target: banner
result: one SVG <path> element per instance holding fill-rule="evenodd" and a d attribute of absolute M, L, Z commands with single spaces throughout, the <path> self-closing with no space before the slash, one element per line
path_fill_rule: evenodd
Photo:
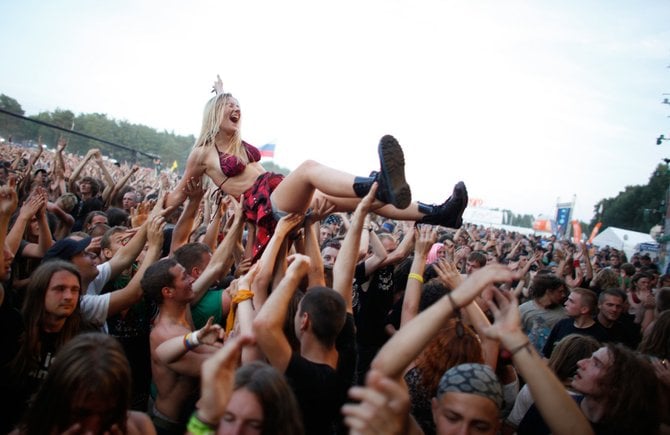
<path fill-rule="evenodd" d="M 561 236 L 565 235 L 568 227 L 571 213 L 572 209 L 572 203 L 564 203 L 560 204 L 557 204 L 557 212 L 555 221 L 557 226 L 557 235 Z"/>

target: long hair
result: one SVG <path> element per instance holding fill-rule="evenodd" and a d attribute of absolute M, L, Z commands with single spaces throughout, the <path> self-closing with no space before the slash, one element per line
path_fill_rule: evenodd
<path fill-rule="evenodd" d="M 645 336 L 639 346 L 638 350 L 642 353 L 663 359 L 670 359 L 670 311 L 665 311 L 659 315 L 659 316 L 654 323 L 649 334 Z"/>
<path fill-rule="evenodd" d="M 479 338 L 471 328 L 461 324 L 463 328 L 463 334 L 460 338 L 457 330 L 458 322 L 451 318 L 446 326 L 441 329 L 416 359 L 416 368 L 420 371 L 422 384 L 432 395 L 431 397 L 435 396 L 439 382 L 443 374 L 450 368 L 465 362 L 484 363 L 481 344 Z"/>
<path fill-rule="evenodd" d="M 263 409 L 263 422 L 262 435 L 274 434 L 281 435 L 302 435 L 304 431 L 302 424 L 302 419 L 299 406 L 294 394 L 283 375 L 270 365 L 256 361 L 243 366 L 236 371 L 235 378 L 235 390 L 245 388 L 256 396 Z"/>
<path fill-rule="evenodd" d="M 599 423 L 604 426 L 605 433 L 612 434 L 656 434 L 658 430 L 660 419 L 658 380 L 652 366 L 647 360 L 620 344 L 606 344 L 612 363 L 599 383 L 604 403 L 605 414 Z"/>
<path fill-rule="evenodd" d="M 230 99 L 234 98 L 230 93 L 222 93 L 210 99 L 206 104 L 204 109 L 202 125 L 200 134 L 195 143 L 193 148 L 213 146 L 221 124 L 224 118 L 225 110 L 226 106 Z M 228 151 L 242 160 L 243 162 L 248 163 L 248 159 L 247 154 L 243 147 L 240 130 L 238 129 L 236 134 L 232 141 L 232 149 Z"/>
<path fill-rule="evenodd" d="M 578 361 L 588 358 L 597 350 L 601 347 L 597 340 L 591 337 L 577 334 L 569 334 L 560 340 L 556 345 L 552 352 L 548 362 L 548 366 L 556 375 L 561 382 L 565 382 L 573 377 L 578 367 L 577 365 Z"/>
<path fill-rule="evenodd" d="M 22 311 L 25 327 L 18 353 L 12 365 L 14 374 L 21 378 L 37 367 L 41 353 L 41 347 L 40 334 L 46 314 L 45 307 L 45 296 L 52 277 L 56 272 L 65 271 L 76 276 L 81 286 L 81 277 L 77 268 L 72 263 L 61 260 L 51 260 L 41 265 L 33 272 L 30 282 L 27 287 Z M 78 301 L 74 311 L 66 320 L 58 336 L 56 343 L 56 350 L 79 333 L 82 327 L 82 322 L 80 312 L 80 302 Z"/>
<path fill-rule="evenodd" d="M 76 403 L 82 403 L 95 398 L 109 405 L 105 412 L 102 430 L 108 430 L 115 423 L 124 434 L 126 430 L 127 413 L 130 407 L 131 377 L 130 367 L 122 347 L 116 339 L 101 333 L 94 333 L 81 334 L 74 338 L 59 351 L 43 385 L 37 394 L 34 403 L 25 416 L 22 434 L 36 434 L 61 433 L 77 421 L 72 406 Z"/>

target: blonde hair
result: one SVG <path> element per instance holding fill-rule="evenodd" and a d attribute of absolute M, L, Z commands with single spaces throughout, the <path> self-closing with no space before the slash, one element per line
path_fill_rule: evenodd
<path fill-rule="evenodd" d="M 224 118 L 225 109 L 230 99 L 234 99 L 231 93 L 222 93 L 210 99 L 206 104 L 204 109 L 202 125 L 200 134 L 193 147 L 193 148 L 213 146 L 221 124 Z M 240 129 L 239 128 L 232 140 L 232 148 L 229 153 L 241 159 L 243 162 L 248 163 L 248 156 L 242 144 Z"/>

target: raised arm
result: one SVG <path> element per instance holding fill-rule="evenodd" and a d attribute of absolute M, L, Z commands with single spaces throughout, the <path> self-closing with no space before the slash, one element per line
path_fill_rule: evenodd
<path fill-rule="evenodd" d="M 102 154 L 99 149 L 98 152 L 94 155 L 94 159 L 99 168 L 101 172 L 106 185 L 101 195 L 102 199 L 104 203 L 108 203 L 110 197 L 115 188 L 115 183 L 106 166 L 102 157 Z"/>
<path fill-rule="evenodd" d="M 283 279 L 270 295 L 266 303 L 262 306 L 253 323 L 254 333 L 260 348 L 272 365 L 283 373 L 288 366 L 292 353 L 291 347 L 288 340 L 283 331 L 283 326 L 291 299 L 300 281 L 305 275 L 309 268 L 309 260 L 307 256 L 297 254 L 292 256 L 293 260 L 287 270 Z"/>
<path fill-rule="evenodd" d="M 577 404 L 569 395 L 562 384 L 531 345 L 527 336 L 522 332 L 517 300 L 513 295 L 496 289 L 494 293 L 496 303 L 489 302 L 489 306 L 495 316 L 495 322 L 486 332 L 488 336 L 501 342 L 502 346 L 511 353 L 514 365 L 529 386 L 531 393 L 542 416 L 554 435 L 570 435 L 593 434 L 591 426 Z"/>
<path fill-rule="evenodd" d="M 186 194 L 188 198 L 187 202 L 174 228 L 170 248 L 170 254 L 179 248 L 188 242 L 188 238 L 193 230 L 193 225 L 195 221 L 204 193 L 201 183 L 201 179 L 191 178 L 186 184 L 184 188 Z"/>
<path fill-rule="evenodd" d="M 163 241 L 163 230 L 165 226 L 165 221 L 163 217 L 159 216 L 153 216 L 148 221 L 145 238 L 148 233 L 149 245 L 144 260 L 131 280 L 125 287 L 110 293 L 110 298 L 107 317 L 117 314 L 129 308 L 141 299 L 143 293 L 141 288 L 140 281 L 146 269 L 152 264 L 159 260 Z"/>
<path fill-rule="evenodd" d="M 115 184 L 112 178 L 111 190 L 108 192 L 106 187 L 105 191 L 108 195 L 104 198 L 104 191 L 103 194 L 103 199 L 106 204 L 112 203 L 113 199 L 118 193 L 127 183 L 130 178 L 137 172 L 139 168 L 137 165 L 133 165 Z"/>
<path fill-rule="evenodd" d="M 374 183 L 369 192 L 358 204 L 351 219 L 349 230 L 347 232 L 333 268 L 333 289 L 339 293 L 343 298 L 346 304 L 346 309 L 348 313 L 353 313 L 352 299 L 354 274 L 358 258 L 358 253 L 361 235 L 366 217 L 370 211 L 374 201 L 378 183 Z"/>
<path fill-rule="evenodd" d="M 215 432 L 219 422 L 223 418 L 228 403 L 233 393 L 235 373 L 243 348 L 253 343 L 254 339 L 250 336 L 241 336 L 227 341 L 224 346 L 203 363 L 201 373 L 201 395 L 196 413 L 190 418 L 205 424 L 211 429 L 211 433 Z"/>
<path fill-rule="evenodd" d="M 450 293 L 440 299 L 396 332 L 385 344 L 372 362 L 371 367 L 392 378 L 398 378 L 406 368 L 420 353 L 455 310 L 468 304 L 487 287 L 495 282 L 511 281 L 516 275 L 503 265 L 489 265 L 472 274 Z"/>
<path fill-rule="evenodd" d="M 437 238 L 437 228 L 429 225 L 420 225 L 418 229 L 415 229 L 415 240 L 414 257 L 411 265 L 409 277 L 407 282 L 401 315 L 401 328 L 414 318 L 418 314 L 423 285 L 423 276 L 425 269 L 427 256 L 432 246 L 435 242 Z"/>
<path fill-rule="evenodd" d="M 75 168 L 69 180 L 68 188 L 70 192 L 76 192 L 76 187 L 75 183 L 79 176 L 81 172 L 88 163 L 94 156 L 97 150 L 98 149 L 90 149 L 85 156 Z"/>
<path fill-rule="evenodd" d="M 208 265 L 192 286 L 195 295 L 191 303 L 192 306 L 196 305 L 204 295 L 209 287 L 220 278 L 222 274 L 230 269 L 234 261 L 233 253 L 242 234 L 244 219 L 241 205 L 237 203 L 236 207 L 234 220 L 230 230 L 222 242 L 213 254 Z"/>
<path fill-rule="evenodd" d="M 286 237 L 303 219 L 304 215 L 292 213 L 281 218 L 278 222 L 273 235 L 270 240 L 259 260 L 260 269 L 253 282 L 254 300 L 254 305 L 258 311 L 265 304 L 267 297 L 267 289 L 271 282 L 278 258 L 278 256 Z"/>
<path fill-rule="evenodd" d="M 16 191 L 16 182 L 14 177 L 10 177 L 8 184 L 0 187 L 0 265 L 5 266 L 5 255 L 6 247 L 5 243 L 10 219 L 16 208 L 18 203 L 18 199 Z M 0 296 L 0 306 L 1 304 L 1 299 L 4 298 L 4 289 L 3 292 Z M 0 289 L 2 289 L 1 284 Z"/>
<path fill-rule="evenodd" d="M 184 174 L 178 185 L 169 194 L 166 200 L 166 207 L 168 208 L 176 206 L 184 202 L 186 198 L 186 194 L 184 191 L 185 184 L 192 178 L 201 179 L 205 172 L 206 166 L 204 162 L 205 153 L 203 147 L 199 148 L 194 148 L 191 152 L 188 158 Z"/>
<path fill-rule="evenodd" d="M 407 257 L 411 251 L 414 245 L 414 233 L 412 230 L 404 231 L 404 236 L 402 240 L 394 251 L 388 254 L 385 260 L 383 261 L 381 266 L 385 266 L 398 263 Z"/>
<path fill-rule="evenodd" d="M 33 194 L 24 202 L 20 209 L 19 214 L 8 234 L 6 236 L 6 246 L 15 256 L 18 251 L 19 247 L 27 226 L 35 215 L 36 216 L 39 210 L 42 205 L 43 199 L 38 195 Z M 39 252 L 38 245 L 33 243 L 31 249 L 23 254 L 32 257 L 39 257 L 44 255 L 43 251 L 40 256 Z"/>

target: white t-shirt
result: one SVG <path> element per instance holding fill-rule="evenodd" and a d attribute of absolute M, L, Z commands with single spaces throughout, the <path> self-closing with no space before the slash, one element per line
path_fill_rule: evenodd
<path fill-rule="evenodd" d="M 86 295 L 99 295 L 111 277 L 111 267 L 108 261 L 97 266 L 98 272 L 99 272 L 95 279 L 91 282 L 87 288 Z"/>
<path fill-rule="evenodd" d="M 82 318 L 96 326 L 106 330 L 105 326 L 110 302 L 110 292 L 102 295 L 91 295 L 87 294 L 82 296 L 80 307 Z"/>

